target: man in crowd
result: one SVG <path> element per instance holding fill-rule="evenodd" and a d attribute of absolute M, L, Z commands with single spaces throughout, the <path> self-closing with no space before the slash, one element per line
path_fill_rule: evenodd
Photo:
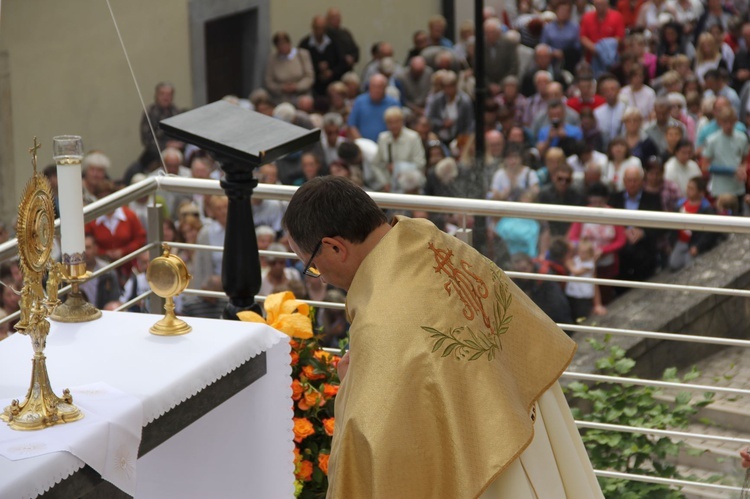
<path fill-rule="evenodd" d="M 381 74 L 377 73 L 370 78 L 368 91 L 360 95 L 356 98 L 348 120 L 350 138 L 355 139 L 362 137 L 376 142 L 380 133 L 387 129 L 384 118 L 384 113 L 387 108 L 394 106 L 399 106 L 399 102 L 391 96 L 386 95 L 386 88 L 389 81 Z"/>
<path fill-rule="evenodd" d="M 359 60 L 359 47 L 350 31 L 346 28 L 342 27 L 341 22 L 342 22 L 341 13 L 339 9 L 332 7 L 328 9 L 326 18 L 327 26 L 327 33 L 339 48 L 340 53 L 343 54 L 345 62 L 345 71 L 350 71 Z"/>
<path fill-rule="evenodd" d="M 403 111 L 397 105 L 385 110 L 384 117 L 388 130 L 380 133 L 378 139 L 378 151 L 372 166 L 381 171 L 380 175 L 391 179 L 390 183 L 385 186 L 386 191 L 397 192 L 394 188 L 399 174 L 409 169 L 416 170 L 424 175 L 425 163 L 425 153 L 420 137 L 418 133 L 405 127 Z"/>
<path fill-rule="evenodd" d="M 120 298 L 121 293 L 121 289 L 117 275 L 114 270 L 110 270 L 96 277 L 93 277 L 80 284 L 80 289 L 90 303 L 99 309 L 103 309 L 105 305 Z M 106 266 L 107 262 L 97 257 L 99 250 L 95 238 L 91 235 L 86 235 L 85 240 L 84 254 L 86 265 L 86 270 L 90 272 L 94 272 Z"/>
<path fill-rule="evenodd" d="M 519 66 L 518 56 L 515 44 L 504 37 L 502 33 L 502 25 L 499 20 L 494 17 L 485 21 L 484 25 L 486 46 L 485 49 L 485 58 L 486 78 L 489 90 L 491 95 L 497 95 L 500 91 L 500 83 L 506 76 L 511 75 L 518 76 Z"/>
<path fill-rule="evenodd" d="M 499 269 L 468 245 L 442 232 L 426 220 L 398 218 L 391 227 L 380 209 L 364 191 L 345 179 L 322 177 L 304 184 L 293 196 L 284 220 L 292 250 L 306 263 L 304 274 L 321 278 L 331 285 L 347 290 L 347 311 L 350 324 L 350 351 L 338 364 L 342 383 L 336 401 L 336 429 L 331 450 L 328 497 L 334 499 L 357 497 L 428 497 L 477 498 L 486 491 L 494 497 L 524 496 L 594 498 L 602 495 L 557 380 L 570 361 L 576 346 Z M 570 452 L 565 453 L 551 440 L 541 421 L 547 425 L 555 421 L 564 429 L 554 435 L 567 440 Z M 385 379 L 390 389 L 381 389 Z"/>
<path fill-rule="evenodd" d="M 433 74 L 433 70 L 427 66 L 424 58 L 420 56 L 416 56 L 409 59 L 408 68 L 405 68 L 396 75 L 396 80 L 400 85 L 402 102 L 416 115 L 420 116 L 424 114 L 427 97 L 431 89 L 431 79 Z"/>
<path fill-rule="evenodd" d="M 346 61 L 337 44 L 326 34 L 327 22 L 324 16 L 314 16 L 311 27 L 311 33 L 300 41 L 299 46 L 307 50 L 311 57 L 315 74 L 315 82 L 313 88 L 314 95 L 318 98 L 325 98 L 327 90 L 329 84 L 340 79 L 346 71 Z"/>
<path fill-rule="evenodd" d="M 661 233 L 660 229 L 632 227 L 626 227 L 626 245 L 619 251 L 620 261 L 619 278 L 626 280 L 644 281 L 651 277 L 657 268 L 658 258 L 658 251 L 657 246 L 658 238 Z M 648 192 L 643 189 L 644 179 L 644 172 L 642 167 L 636 165 L 627 168 L 623 175 L 624 191 L 616 192 L 610 196 L 609 205 L 613 208 L 632 210 L 661 211 L 662 207 L 660 195 Z"/>
<path fill-rule="evenodd" d="M 605 103 L 594 109 L 594 114 L 604 142 L 604 148 L 606 148 L 610 141 L 620 135 L 622 129 L 623 115 L 626 108 L 625 104 L 619 100 L 620 85 L 616 78 L 610 75 L 606 75 L 599 79 L 600 93 L 604 99 Z"/>

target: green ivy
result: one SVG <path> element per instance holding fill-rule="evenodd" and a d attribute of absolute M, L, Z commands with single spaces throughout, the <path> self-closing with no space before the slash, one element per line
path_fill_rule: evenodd
<path fill-rule="evenodd" d="M 662 392 L 659 388 L 653 387 L 596 382 L 591 385 L 573 381 L 566 390 L 570 398 L 586 402 L 592 408 L 585 414 L 578 408 L 571 409 L 576 420 L 664 430 L 684 430 L 700 408 L 713 403 L 714 393 L 704 393 L 701 400 L 694 401 L 691 392 L 681 392 L 676 395 L 673 405 L 660 402 L 655 397 Z M 682 445 L 666 437 L 593 429 L 583 429 L 582 438 L 594 468 L 633 474 L 679 479 L 683 479 L 674 465 L 668 462 L 668 457 L 677 455 Z M 623 499 L 663 498 L 667 499 L 683 497 L 682 493 L 665 485 L 630 480 L 598 477 L 605 497 Z M 609 345 L 609 336 L 603 342 L 588 340 L 595 350 L 603 352 L 607 350 L 607 355 L 596 361 L 596 367 L 602 374 L 622 377 L 628 375 L 635 366 L 635 361 L 627 357 L 624 349 L 615 345 Z M 689 382 L 700 375 L 694 366 L 691 371 L 680 379 L 677 375 L 677 368 L 669 368 L 664 371 L 662 380 L 673 382 Z"/>

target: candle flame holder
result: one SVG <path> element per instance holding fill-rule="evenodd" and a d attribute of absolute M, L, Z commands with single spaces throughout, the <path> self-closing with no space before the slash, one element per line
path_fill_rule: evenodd
<path fill-rule="evenodd" d="M 75 264 L 65 263 L 59 267 L 60 278 L 62 281 L 71 285 L 71 290 L 65 302 L 56 307 L 50 318 L 55 321 L 69 323 L 87 322 L 100 318 L 102 314 L 100 310 L 86 300 L 80 289 L 80 285 L 91 278 L 91 272 L 86 271 L 85 263 L 77 263 Z"/>
<path fill-rule="evenodd" d="M 8 422 L 10 428 L 16 430 L 37 430 L 58 424 L 72 422 L 83 418 L 84 414 L 73 404 L 73 399 L 68 389 L 64 389 L 62 397 L 57 397 L 51 387 L 44 352 L 50 324 L 47 318 L 59 304 L 58 290 L 62 274 L 61 265 L 50 261 L 54 235 L 54 209 L 50 186 L 44 175 L 38 173 L 36 167 L 36 152 L 39 146 L 34 138 L 34 147 L 30 150 L 34 172 L 25 189 L 19 208 L 17 231 L 20 264 L 23 275 L 23 285 L 20 302 L 20 318 L 15 327 L 16 331 L 31 338 L 34 352 L 30 387 L 23 401 L 15 400 L 0 413 L 0 420 Z M 47 273 L 46 293 L 41 283 Z"/>

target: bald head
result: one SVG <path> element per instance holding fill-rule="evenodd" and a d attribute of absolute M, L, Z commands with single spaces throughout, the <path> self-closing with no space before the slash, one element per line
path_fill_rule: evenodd
<path fill-rule="evenodd" d="M 561 100 L 564 95 L 563 86 L 558 82 L 551 82 L 546 86 L 547 100 Z"/>
<path fill-rule="evenodd" d="M 386 77 L 379 73 L 372 76 L 369 81 L 369 95 L 372 101 L 376 103 L 382 101 L 385 95 L 385 91 L 388 83 Z"/>
<path fill-rule="evenodd" d="M 338 29 L 341 24 L 341 15 L 340 10 L 334 7 L 328 9 L 326 17 L 328 27 L 334 29 Z"/>
<path fill-rule="evenodd" d="M 488 18 L 484 23 L 485 38 L 489 44 L 493 44 L 501 37 L 502 31 L 501 24 L 497 18 Z"/>
<path fill-rule="evenodd" d="M 426 63 L 425 59 L 421 56 L 416 56 L 411 58 L 409 63 L 410 69 L 412 76 L 417 77 L 422 75 L 426 67 Z"/>
<path fill-rule="evenodd" d="M 393 57 L 393 46 L 388 42 L 381 42 L 378 47 L 378 58 Z"/>
<path fill-rule="evenodd" d="M 312 33 L 316 39 L 320 40 L 324 36 L 327 25 L 326 19 L 322 15 L 318 15 L 313 18 L 312 25 Z"/>
<path fill-rule="evenodd" d="M 644 171 L 641 166 L 631 166 L 626 168 L 623 174 L 623 182 L 625 189 L 629 196 L 634 197 L 640 192 L 643 186 Z"/>
<path fill-rule="evenodd" d="M 549 45 L 544 44 L 540 44 L 536 46 L 534 51 L 535 55 L 534 57 L 537 68 L 544 69 L 548 68 L 552 61 L 552 51 Z"/>

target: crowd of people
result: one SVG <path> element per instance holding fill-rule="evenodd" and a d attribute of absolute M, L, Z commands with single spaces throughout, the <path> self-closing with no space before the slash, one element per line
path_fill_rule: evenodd
<path fill-rule="evenodd" d="M 347 177 L 369 191 L 620 209 L 742 215 L 747 209 L 746 193 L 750 92 L 750 24 L 747 1 L 699 0 L 521 0 L 501 13 L 486 7 L 483 24 L 485 79 L 477 83 L 475 72 L 475 25 L 470 21 L 461 22 L 455 43 L 446 36 L 446 19 L 433 15 L 412 36 L 413 45 L 404 58 L 396 58 L 390 40 L 374 42 L 365 61 L 354 34 L 343 26 L 340 10 L 333 8 L 311 20 L 310 33 L 297 42 L 283 30 L 275 33 L 262 84 L 247 97 L 227 96 L 225 100 L 301 127 L 321 129 L 320 143 L 257 169 L 260 182 L 298 185 L 323 174 Z M 548 222 L 506 217 L 476 224 L 487 230 L 487 255 L 506 269 L 577 276 L 646 280 L 662 269 L 679 270 L 718 242 L 715 234 L 586 223 Z M 174 86 L 160 82 L 139 127 L 144 151 L 119 180 L 112 177 L 110 160 L 103 151 L 91 151 L 84 160 L 84 200 L 90 202 L 150 175 L 168 174 L 196 178 L 221 178 L 221 168 L 206 150 L 171 140 L 152 124 L 181 112 L 174 103 Z M 161 193 L 164 240 L 223 245 L 228 200 L 223 197 Z M 86 224 L 87 267 L 93 271 L 145 244 L 146 197 Z M 565 285 L 526 279 L 519 283 L 555 321 L 566 323 L 601 313 L 620 290 L 577 282 Z M 300 273 L 302 264 L 278 257 L 263 257 L 261 295 L 289 288 L 299 297 L 342 302 L 345 296 Z M 148 290 L 143 274 L 148 260 L 143 258 L 85 284 L 87 297 L 99 308 L 114 308 Z M 252 201 L 259 249 L 288 251 L 281 223 L 286 204 L 273 200 Z M 180 250 L 194 277 L 192 287 L 220 290 L 221 252 Z M 177 304 L 179 313 L 218 318 L 225 301 L 190 297 Z M 325 310 L 318 319 L 333 346 L 346 334 L 346 320 L 340 313 Z M 427 217 L 448 233 L 475 222 L 470 218 L 391 210 L 388 214 Z M 487 90 L 481 124 L 485 147 L 481 159 L 476 154 L 475 99 L 479 85 Z M 9 314 L 18 308 L 10 291 L 4 286 L 2 308 Z M 0 270 L 2 281 L 19 284 L 11 266 Z M 44 170 L 54 185 L 54 169 Z M 146 310 L 147 304 L 135 304 L 132 310 Z"/>

